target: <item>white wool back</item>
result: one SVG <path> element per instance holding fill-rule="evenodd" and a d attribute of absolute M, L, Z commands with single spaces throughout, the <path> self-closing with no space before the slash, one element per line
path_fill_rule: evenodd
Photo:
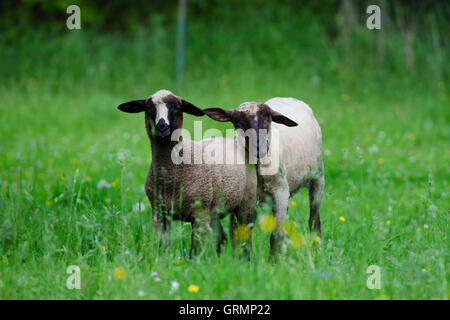
<path fill-rule="evenodd" d="M 286 174 L 289 186 L 289 191 L 292 192 L 304 186 L 312 175 L 316 174 L 317 170 L 322 170 L 322 139 L 321 130 L 311 108 L 305 103 L 294 98 L 286 98 L 276 97 L 265 102 L 270 108 L 297 122 L 298 126 L 292 127 L 288 127 L 282 124 L 272 122 L 271 126 L 271 130 L 278 130 L 279 134 L 279 142 L 273 140 L 276 135 L 272 134 L 272 139 L 269 151 L 268 157 L 274 157 L 277 153 L 279 156 L 279 162 L 281 170 L 286 170 Z M 264 174 L 264 166 L 260 166 L 260 174 Z M 279 152 L 270 152 L 278 149 L 275 144 L 279 144 Z M 270 159 L 270 162 L 274 162 L 277 159 Z"/>

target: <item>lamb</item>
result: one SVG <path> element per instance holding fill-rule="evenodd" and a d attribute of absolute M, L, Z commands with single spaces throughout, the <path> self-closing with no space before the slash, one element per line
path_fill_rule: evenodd
<path fill-rule="evenodd" d="M 234 110 L 224 110 L 220 108 L 214 108 L 204 109 L 205 114 L 218 121 L 231 121 L 237 130 L 237 134 L 243 139 L 243 132 L 249 129 L 259 131 L 258 137 L 252 146 L 246 146 L 247 153 L 256 157 L 258 164 L 258 192 L 260 197 L 270 196 L 275 206 L 274 215 L 277 221 L 278 228 L 271 236 L 271 253 L 279 252 L 283 237 L 280 229 L 286 218 L 289 197 L 303 187 L 309 188 L 309 204 L 310 208 L 309 227 L 311 231 L 313 227 L 320 239 L 321 231 L 320 214 L 319 210 L 324 188 L 324 168 L 322 158 L 322 136 L 320 127 L 310 107 L 303 102 L 294 98 L 281 98 L 277 97 L 269 100 L 264 103 L 250 102 L 244 103 Z"/>
<path fill-rule="evenodd" d="M 145 185 L 145 190 L 151 205 L 154 224 L 157 231 L 162 227 L 162 232 L 165 236 L 170 220 L 180 220 L 190 222 L 192 226 L 190 257 L 198 251 L 200 240 L 204 238 L 208 230 L 216 231 L 217 249 L 220 253 L 220 248 L 225 239 L 225 235 L 220 219 L 225 216 L 225 212 L 231 212 L 230 232 L 232 237 L 236 225 L 234 218 L 241 224 L 253 225 L 256 215 L 256 199 L 257 187 L 256 166 L 248 169 L 245 165 L 245 161 L 235 162 L 226 159 L 221 163 L 215 163 L 208 154 L 201 154 L 206 147 L 210 151 L 222 153 L 225 146 L 231 146 L 233 153 L 238 158 L 245 158 L 245 151 L 235 140 L 218 138 L 195 141 L 183 138 L 180 133 L 183 120 L 183 112 L 196 116 L 203 116 L 204 112 L 197 107 L 167 90 L 160 90 L 146 99 L 126 102 L 118 106 L 119 110 L 129 113 L 145 112 L 145 126 L 151 144 L 152 162 L 147 175 Z M 190 160 L 199 156 L 204 156 L 200 163 L 174 162 L 174 154 L 185 157 L 188 152 Z M 250 238 L 246 242 L 247 250 L 250 245 Z"/>

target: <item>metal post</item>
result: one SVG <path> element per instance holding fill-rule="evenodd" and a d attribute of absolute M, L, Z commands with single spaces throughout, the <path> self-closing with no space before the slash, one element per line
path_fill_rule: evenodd
<path fill-rule="evenodd" d="M 184 73 L 185 38 L 186 28 L 186 4 L 187 0 L 179 0 L 178 7 L 177 30 L 177 44 L 176 67 L 176 77 L 178 84 L 182 84 Z"/>

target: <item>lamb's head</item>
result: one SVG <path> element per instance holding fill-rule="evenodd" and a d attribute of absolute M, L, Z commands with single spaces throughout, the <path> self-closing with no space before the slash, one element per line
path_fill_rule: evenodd
<path fill-rule="evenodd" d="M 297 123 L 278 112 L 272 109 L 267 104 L 256 102 L 244 102 L 240 106 L 233 110 L 226 110 L 219 108 L 209 108 L 203 110 L 206 115 L 215 120 L 222 122 L 232 122 L 237 132 L 239 141 L 245 142 L 245 148 L 249 153 L 257 158 L 261 158 L 265 156 L 269 150 L 270 144 L 271 125 L 272 121 L 278 123 L 283 124 L 290 127 L 297 126 Z"/>
<path fill-rule="evenodd" d="M 192 104 L 181 98 L 175 95 L 171 92 L 167 90 L 159 90 L 154 94 L 145 99 L 126 102 L 118 106 L 118 109 L 124 112 L 131 113 L 145 112 L 146 120 L 146 127 L 150 137 L 155 136 L 159 139 L 169 139 L 174 131 L 182 128 L 183 116 L 183 112 L 197 116 L 203 116 L 204 112 Z M 152 128 L 154 128 L 154 134 L 152 129 Z"/>

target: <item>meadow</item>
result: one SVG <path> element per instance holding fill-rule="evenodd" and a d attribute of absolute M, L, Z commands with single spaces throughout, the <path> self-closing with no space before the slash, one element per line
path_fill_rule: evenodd
<path fill-rule="evenodd" d="M 412 69 L 404 65 L 402 36 L 396 33 L 385 37 L 385 56 L 378 55 L 376 31 L 359 28 L 347 42 L 326 40 L 318 24 L 296 25 L 281 16 L 274 22 L 251 20 L 244 26 L 205 25 L 194 21 L 189 27 L 190 35 L 201 34 L 206 36 L 188 38 L 184 83 L 174 81 L 174 34 L 156 20 L 149 29 L 137 29 L 131 37 L 113 33 L 99 34 L 84 30 L 55 33 L 38 30 L 32 32 L 3 35 L 0 41 L 0 290 L 0 299 L 449 299 L 449 191 L 450 124 L 448 48 L 440 51 L 418 38 L 414 41 L 415 63 Z M 253 250 L 249 262 L 227 244 L 220 256 L 208 249 L 189 261 L 190 225 L 174 221 L 170 234 L 170 246 L 161 252 L 150 218 L 150 207 L 142 186 L 152 157 L 142 115 L 122 114 L 116 107 L 122 102 L 146 97 L 161 88 L 170 90 L 201 108 L 217 106 L 232 108 L 245 101 L 263 101 L 276 96 L 293 96 L 311 105 L 322 129 L 326 187 L 321 208 L 322 232 L 322 251 L 313 246 L 315 235 L 307 231 L 309 212 L 306 189 L 290 199 L 288 218 L 295 224 L 296 234 L 276 263 L 269 261 L 269 234 L 260 222 L 253 232 Z M 81 269 L 81 291 L 66 288 L 67 267 L 75 264 Z M 369 290 L 366 284 L 370 264 L 381 267 L 381 290 Z M 204 128 L 233 128 L 202 117 Z M 269 206 L 258 207 L 258 223 L 272 214 Z M 184 128 L 192 129 L 193 117 L 185 115 Z M 247 29 L 254 30 L 250 39 Z"/>

